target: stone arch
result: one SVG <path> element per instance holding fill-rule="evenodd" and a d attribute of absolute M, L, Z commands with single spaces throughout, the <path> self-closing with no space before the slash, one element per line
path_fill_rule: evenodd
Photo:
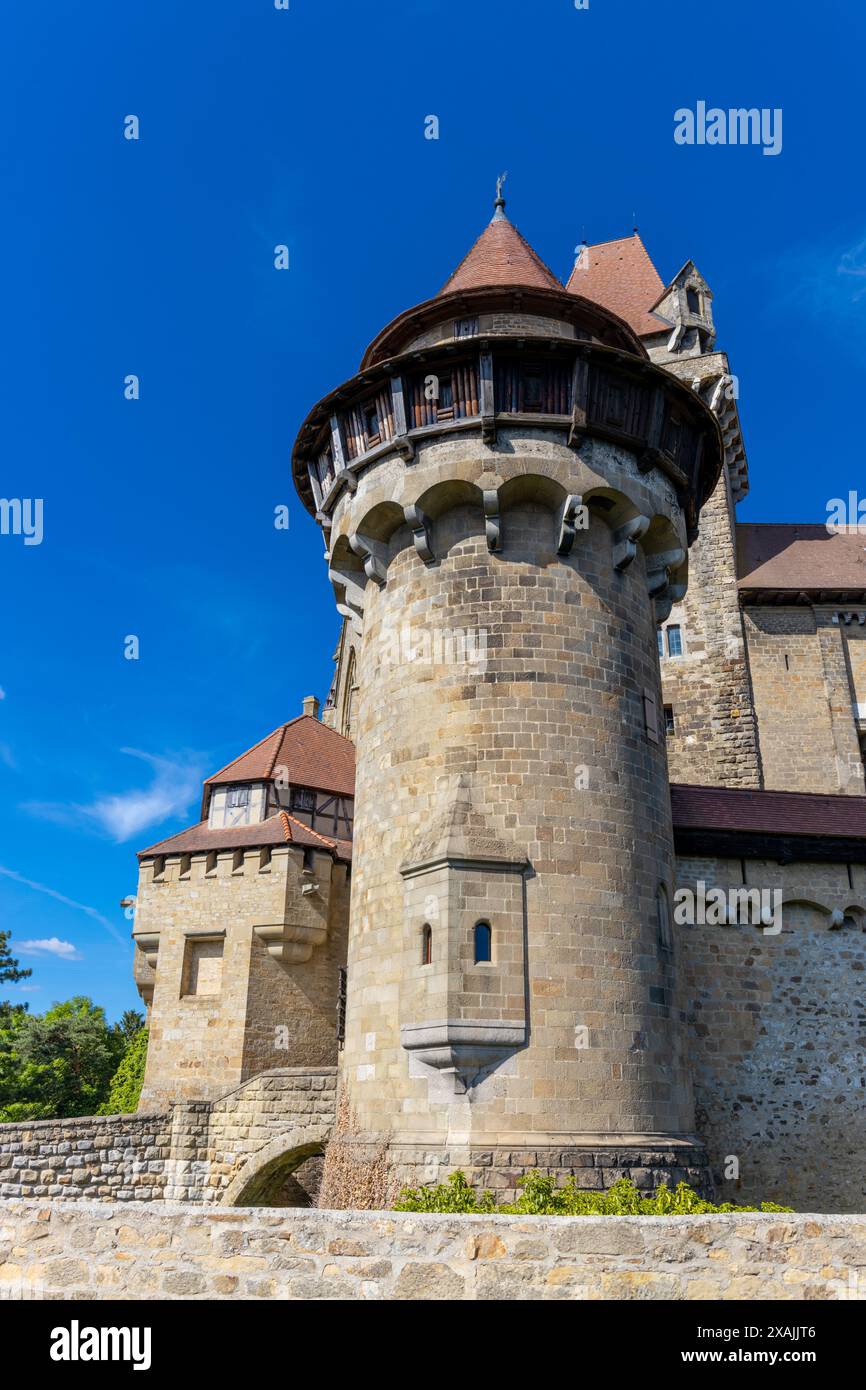
<path fill-rule="evenodd" d="M 309 1158 L 322 1156 L 331 1134 L 330 1126 L 321 1125 L 297 1128 L 277 1137 L 249 1158 L 221 1195 L 219 1201 L 221 1206 L 246 1206 L 301 1205 L 301 1203 L 279 1199 L 293 1172 Z"/>

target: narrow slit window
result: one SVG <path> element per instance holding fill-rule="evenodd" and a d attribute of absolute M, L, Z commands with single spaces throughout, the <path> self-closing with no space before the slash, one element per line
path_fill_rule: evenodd
<path fill-rule="evenodd" d="M 660 884 L 657 891 L 657 931 L 659 948 L 667 954 L 673 951 L 673 940 L 668 895 L 664 884 Z"/>
<path fill-rule="evenodd" d="M 673 709 L 672 705 L 664 705 L 664 726 L 666 735 L 673 735 L 675 732 L 675 721 Z"/>
<path fill-rule="evenodd" d="M 491 926 L 485 922 L 479 922 L 474 929 L 474 949 L 475 963 L 481 963 L 490 962 L 492 958 L 491 952 L 492 942 Z"/>
<path fill-rule="evenodd" d="M 364 413 L 364 426 L 367 439 L 367 446 L 370 447 L 380 442 L 380 427 L 377 407 L 373 406 L 366 409 Z"/>
<path fill-rule="evenodd" d="M 426 923 L 422 929 L 422 940 L 421 965 L 428 965 L 432 963 L 432 928 Z"/>

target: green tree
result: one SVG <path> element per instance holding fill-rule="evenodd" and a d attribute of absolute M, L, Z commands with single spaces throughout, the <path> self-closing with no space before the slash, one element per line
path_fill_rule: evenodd
<path fill-rule="evenodd" d="M 120 1021 L 114 1026 L 122 1035 L 127 1043 L 131 1042 L 145 1026 L 145 1016 L 136 1010 L 126 1010 L 121 1017 Z"/>
<path fill-rule="evenodd" d="M 32 975 L 32 970 L 21 968 L 18 961 L 11 954 L 9 944 L 10 932 L 0 931 L 0 983 L 7 982 L 17 982 Z"/>
<path fill-rule="evenodd" d="M 96 1113 L 107 1094 L 110 1081 L 124 1050 L 123 1034 L 108 1026 L 103 1009 L 84 996 L 78 996 L 56 1004 L 42 1016 L 24 1015 L 16 1041 L 21 1064 L 18 1100 L 38 1108 L 40 1114 L 62 1117 Z"/>
<path fill-rule="evenodd" d="M 131 1038 L 118 1067 L 111 1080 L 107 1099 L 99 1109 L 99 1114 L 133 1114 L 137 1108 L 144 1077 L 147 1053 L 148 1035 L 147 1029 L 142 1027 Z"/>

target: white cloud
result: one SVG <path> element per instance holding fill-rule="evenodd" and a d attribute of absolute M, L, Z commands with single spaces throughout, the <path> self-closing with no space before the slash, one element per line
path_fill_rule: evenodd
<path fill-rule="evenodd" d="M 5 690 L 1 687 L 0 688 L 0 700 L 4 700 L 6 698 L 6 694 Z"/>
<path fill-rule="evenodd" d="M 149 787 L 103 795 L 88 804 L 63 806 L 52 803 L 36 802 L 24 803 L 24 809 L 37 816 L 63 824 L 94 829 L 109 836 L 117 843 L 124 843 L 151 826 L 157 825 L 169 818 L 184 817 L 200 796 L 202 772 L 199 763 L 156 756 L 131 748 L 125 748 L 120 751 L 147 763 L 154 773 Z"/>
<path fill-rule="evenodd" d="M 862 333 L 863 319 L 861 300 L 866 293 L 866 236 L 848 246 L 826 243 L 792 248 L 775 261 L 774 270 L 779 298 L 787 307 L 806 312 L 829 333 L 837 333 L 840 321 L 845 322 L 853 332 Z"/>
<path fill-rule="evenodd" d="M 14 870 L 0 866 L 0 874 L 34 891 L 42 893 L 50 897 L 64 905 L 84 913 L 104 926 L 118 942 L 126 948 L 128 944 L 110 921 L 96 909 L 73 900 L 53 889 L 36 881 L 29 880 Z"/>
<path fill-rule="evenodd" d="M 69 942 L 63 941 L 56 937 L 45 939 L 16 942 L 15 949 L 17 954 L 25 956 L 35 956 L 52 955 L 69 960 L 81 960 L 82 957 L 73 944 Z"/>
<path fill-rule="evenodd" d="M 853 277 L 854 291 L 852 298 L 853 302 L 858 301 L 866 292 L 866 238 L 861 242 L 842 254 L 837 267 L 837 273 L 843 276 Z"/>

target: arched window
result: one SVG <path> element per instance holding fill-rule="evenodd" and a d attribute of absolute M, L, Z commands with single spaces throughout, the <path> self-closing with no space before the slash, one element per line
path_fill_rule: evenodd
<path fill-rule="evenodd" d="M 422 929 L 422 941 L 421 964 L 426 966 L 432 962 L 432 929 L 429 924 L 425 924 Z"/>
<path fill-rule="evenodd" d="M 491 928 L 487 922 L 478 922 L 474 929 L 474 958 L 476 963 L 488 962 L 492 960 L 491 948 L 492 944 Z"/>
<path fill-rule="evenodd" d="M 657 927 L 659 948 L 670 953 L 673 949 L 673 940 L 669 905 L 667 891 L 664 884 L 660 884 L 657 891 Z"/>

